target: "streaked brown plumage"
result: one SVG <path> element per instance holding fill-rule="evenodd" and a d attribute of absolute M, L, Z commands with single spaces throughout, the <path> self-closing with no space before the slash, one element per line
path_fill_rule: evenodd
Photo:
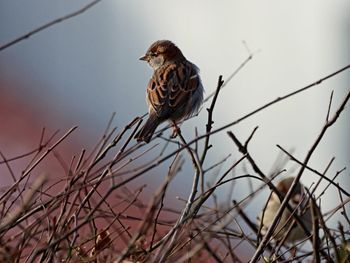
<path fill-rule="evenodd" d="M 285 241 L 289 243 L 292 243 L 301 239 L 306 238 L 304 230 L 295 222 L 292 226 L 293 221 L 293 217 L 288 209 L 286 208 L 283 213 L 273 235 L 276 240 L 280 240 L 287 234 Z M 312 223 L 311 212 L 308 201 L 310 197 L 307 196 L 303 185 L 299 182 L 291 197 L 289 201 L 290 206 L 294 209 L 296 209 L 296 213 L 303 222 L 306 228 L 311 232 L 312 230 Z M 275 193 L 273 193 L 268 201 L 263 217 L 260 222 L 262 225 L 261 234 L 265 235 L 273 220 L 281 204 L 281 203 L 278 197 Z M 294 177 L 287 177 L 278 183 L 276 187 L 284 198 L 285 194 L 286 195 L 294 180 Z M 290 232 L 288 233 L 289 228 L 291 228 Z"/>
<path fill-rule="evenodd" d="M 154 70 L 154 72 L 147 86 L 147 101 L 149 108 L 149 116 L 145 124 L 135 136 L 138 141 L 144 141 L 148 143 L 159 124 L 167 120 L 171 122 L 175 128 L 173 135 L 176 135 L 177 127 L 176 123 L 196 113 L 201 105 L 203 100 L 203 89 L 199 73 L 199 69 L 185 58 L 179 48 L 170 41 L 166 40 L 161 40 L 152 44 L 146 53 L 147 54 L 139 59 L 147 61 Z"/>

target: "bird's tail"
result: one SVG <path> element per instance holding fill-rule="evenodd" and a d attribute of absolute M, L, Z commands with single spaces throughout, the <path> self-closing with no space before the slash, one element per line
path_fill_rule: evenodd
<path fill-rule="evenodd" d="M 149 117 L 144 125 L 140 130 L 135 136 L 135 137 L 137 140 L 138 141 L 143 141 L 147 143 L 150 141 L 153 135 L 153 134 L 160 123 L 160 121 L 158 117 L 154 114 L 150 114 Z"/>

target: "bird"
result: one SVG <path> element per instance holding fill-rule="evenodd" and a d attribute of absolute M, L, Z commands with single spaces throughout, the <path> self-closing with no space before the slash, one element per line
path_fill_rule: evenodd
<path fill-rule="evenodd" d="M 137 141 L 142 141 L 149 143 L 155 131 L 160 124 L 166 121 L 170 122 L 173 129 L 172 138 L 176 137 L 180 131 L 178 123 L 187 118 L 197 114 L 203 102 L 203 95 L 204 91 L 201 79 L 199 73 L 199 68 L 194 64 L 186 59 L 182 52 L 174 43 L 169 40 L 158 40 L 149 47 L 146 53 L 139 59 L 147 62 L 154 71 L 152 76 L 149 81 L 146 91 L 146 99 L 148 106 L 148 118 L 142 128 L 136 133 L 135 137 Z"/>
<path fill-rule="evenodd" d="M 304 230 L 295 221 L 293 225 L 293 217 L 288 208 L 285 208 L 273 235 L 275 240 L 283 240 L 287 243 L 293 243 L 307 237 Z M 299 181 L 289 201 L 290 206 L 294 209 L 296 209 L 296 213 L 299 217 L 308 231 L 312 232 L 312 220 L 311 209 L 309 205 L 309 197 L 306 192 L 305 188 Z M 263 211 L 260 217 L 261 230 L 261 234 L 265 235 L 273 220 L 281 204 L 280 200 L 274 191 L 270 196 L 265 209 Z M 286 195 L 294 180 L 294 177 L 287 177 L 279 182 L 276 186 L 277 190 L 282 194 L 282 198 Z"/>

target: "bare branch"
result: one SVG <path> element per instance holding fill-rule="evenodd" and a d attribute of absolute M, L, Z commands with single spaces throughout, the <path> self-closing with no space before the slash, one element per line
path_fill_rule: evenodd
<path fill-rule="evenodd" d="M 293 182 L 281 204 L 275 217 L 264 237 L 259 245 L 250 262 L 253 263 L 257 262 L 262 252 L 273 232 L 277 224 L 278 220 L 281 216 L 287 204 L 303 173 L 305 169 L 307 164 L 316 148 L 323 137 L 328 128 L 332 126 L 336 122 L 348 101 L 350 97 L 350 92 L 349 92 L 338 109 L 334 115 L 324 126 L 316 140 L 310 149 L 304 160 L 303 165 L 300 169 Z"/>
<path fill-rule="evenodd" d="M 74 12 L 59 18 L 53 20 L 37 28 L 32 30 L 25 34 L 19 37 L 18 37 L 11 41 L 0 46 L 0 52 L 7 48 L 16 44 L 48 28 L 79 15 L 86 11 L 98 3 L 102 1 L 100 0 L 95 0 L 90 3 L 86 5 L 82 8 Z"/>

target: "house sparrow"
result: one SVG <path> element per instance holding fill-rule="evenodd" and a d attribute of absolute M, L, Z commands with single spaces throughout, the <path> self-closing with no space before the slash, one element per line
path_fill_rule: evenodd
<path fill-rule="evenodd" d="M 153 68 L 154 72 L 147 86 L 147 100 L 149 116 L 145 124 L 135 136 L 138 141 L 145 141 L 147 144 L 151 139 L 153 134 L 158 126 L 166 120 L 170 121 L 173 127 L 173 133 L 172 137 L 175 137 L 179 131 L 177 124 L 180 121 L 197 113 L 203 101 L 203 88 L 199 74 L 199 70 L 197 66 L 187 60 L 184 56 L 179 48 L 175 44 L 168 40 L 159 40 L 152 44 L 144 55 L 139 59 L 146 61 Z"/>
<path fill-rule="evenodd" d="M 284 237 L 286 242 L 291 243 L 306 238 L 305 232 L 296 222 L 292 225 L 293 221 L 293 217 L 288 209 L 286 207 L 274 232 L 273 236 L 276 240 L 280 240 Z M 305 190 L 303 185 L 300 183 L 298 183 L 296 188 L 289 201 L 290 206 L 294 209 L 297 208 L 296 213 L 300 218 L 304 224 L 307 229 L 311 232 L 312 230 L 312 221 L 311 210 L 309 206 L 308 197 Z M 263 211 L 261 216 L 262 220 L 261 234 L 264 235 L 267 231 L 271 224 L 279 208 L 281 203 L 278 197 L 275 193 L 272 193 L 268 201 L 265 211 Z M 287 194 L 288 191 L 291 186 L 294 179 L 293 177 L 288 177 L 278 183 L 276 187 L 283 197 Z M 285 239 L 285 234 L 287 236 Z"/>

